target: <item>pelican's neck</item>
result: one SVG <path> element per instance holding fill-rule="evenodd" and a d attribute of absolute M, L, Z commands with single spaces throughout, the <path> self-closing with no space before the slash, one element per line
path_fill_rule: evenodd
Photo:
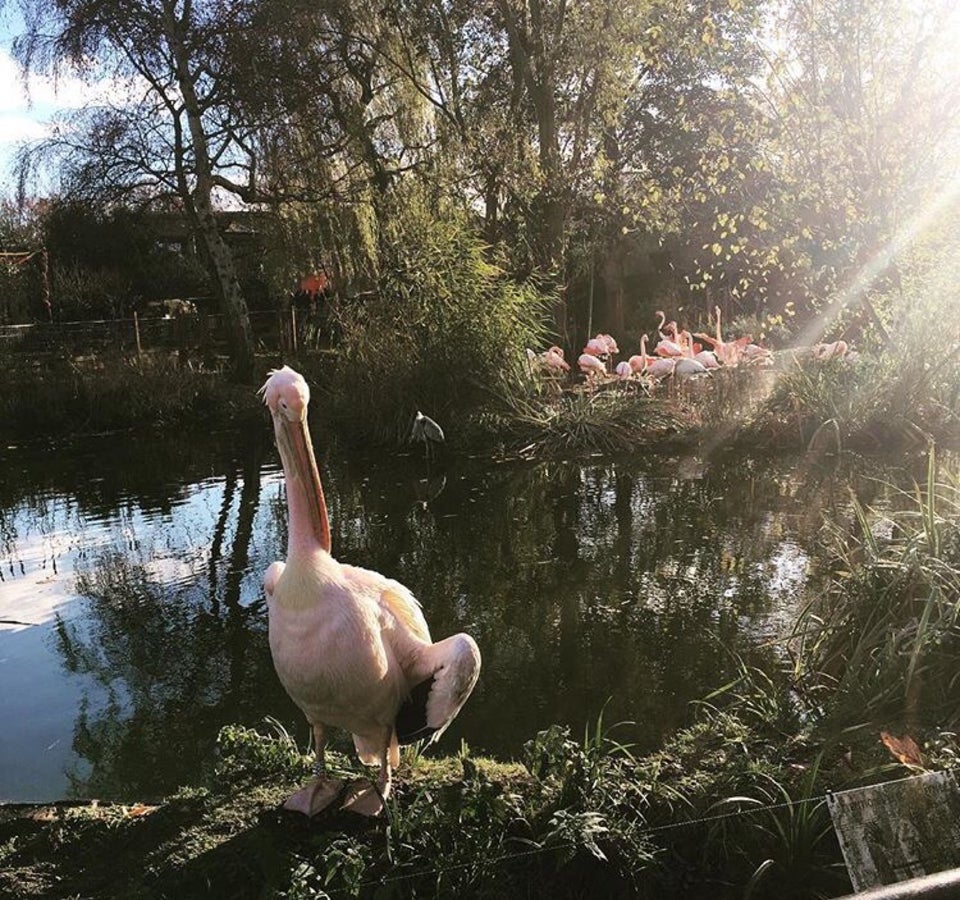
<path fill-rule="evenodd" d="M 331 549 L 331 542 L 328 517 L 322 488 L 318 481 L 316 498 L 311 497 L 309 492 L 300 481 L 292 481 L 288 475 L 286 482 L 287 488 L 288 522 L 288 555 L 310 555 L 320 549 L 329 553 Z M 315 526 L 313 509 L 318 508 L 319 527 Z"/>
<path fill-rule="evenodd" d="M 328 514 L 323 490 L 306 421 L 294 425 L 287 430 L 287 441 L 278 433 L 278 444 L 285 477 L 288 513 L 288 556 L 313 555 L 319 550 L 329 553 L 331 549 L 331 538 Z"/>

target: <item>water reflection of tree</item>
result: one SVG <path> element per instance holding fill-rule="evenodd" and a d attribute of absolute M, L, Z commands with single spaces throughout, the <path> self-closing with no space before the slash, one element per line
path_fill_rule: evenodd
<path fill-rule="evenodd" d="M 265 687 L 275 683 L 264 634 L 265 624 L 261 602 L 241 603 L 244 579 L 260 577 L 248 565 L 254 519 L 260 503 L 261 449 L 254 444 L 242 459 L 239 509 L 232 513 L 238 473 L 227 476 L 222 507 L 213 536 L 206 580 L 198 570 L 192 580 L 168 585 L 119 553 L 106 554 L 77 582 L 88 605 L 85 617 L 57 622 L 57 645 L 68 672 L 90 674 L 104 689 L 106 700 L 82 704 L 74 728 L 74 751 L 87 762 L 88 774 L 71 773 L 72 793 L 79 796 L 156 796 L 192 779 L 196 768 L 209 761 L 212 744 L 220 726 L 226 722 L 256 720 L 262 713 Z M 237 523 L 228 542 L 227 522 Z"/>
<path fill-rule="evenodd" d="M 240 452 L 254 442 L 268 447 L 269 437 L 265 434 L 244 435 L 242 441 L 230 433 L 192 434 L 188 440 L 179 435 L 163 438 L 154 434 L 90 436 L 48 447 L 31 447 L 5 452 L 3 462 L 5 478 L 0 481 L 0 509 L 12 509 L 19 505 L 37 511 L 54 496 L 68 497 L 81 516 L 105 520 L 112 519 L 120 508 L 132 503 L 147 512 L 168 513 L 193 485 L 210 476 L 212 459 L 215 465 L 240 465 Z"/>
<path fill-rule="evenodd" d="M 342 561 L 377 569 L 406 583 L 423 602 L 435 637 L 468 629 L 482 645 L 484 668 L 478 690 L 444 742 L 453 747 L 460 736 L 487 750 L 509 755 L 538 729 L 558 720 L 580 727 L 610 701 L 605 720 L 636 719 L 635 739 L 653 741 L 688 718 L 688 702 L 716 687 L 734 666 L 730 651 L 759 655 L 751 622 L 771 611 L 769 571 L 789 532 L 813 517 L 810 509 L 849 495 L 844 475 L 791 477 L 791 461 L 777 465 L 746 460 L 694 466 L 633 460 L 488 466 L 448 462 L 445 488 L 425 505 L 416 490 L 422 460 L 387 457 L 372 461 L 335 455 L 321 460 L 333 524 L 335 553 Z M 58 642 L 69 671 L 91 673 L 105 688 L 106 700 L 79 709 L 74 748 L 90 765 L 89 775 L 75 775 L 74 792 L 147 796 L 191 779 L 191 770 L 205 760 L 219 726 L 230 721 L 255 722 L 269 712 L 303 735 L 301 718 L 279 687 L 269 658 L 259 588 L 261 571 L 285 546 L 286 512 L 282 486 L 272 477 L 270 490 L 261 489 L 262 446 L 243 440 L 240 464 L 225 463 L 221 506 L 199 544 L 210 552 L 188 583 L 168 583 L 122 556 L 103 557 L 81 585 L 89 603 L 88 617 L 59 623 Z M 210 450 L 200 476 L 210 477 Z"/>
<path fill-rule="evenodd" d="M 638 719 L 638 732 L 657 736 L 686 718 L 688 702 L 716 686 L 734 664 L 730 650 L 758 654 L 743 622 L 770 607 L 764 567 L 780 540 L 769 528 L 769 511 L 786 502 L 782 480 L 766 470 L 746 471 L 743 466 L 714 468 L 698 480 L 659 474 L 627 461 L 586 467 L 576 463 L 500 468 L 466 474 L 449 472 L 445 491 L 423 511 L 396 485 L 397 473 L 388 469 L 363 481 L 334 476 L 332 489 L 340 514 L 334 522 L 339 557 L 378 569 L 406 583 L 424 603 L 432 631 L 437 637 L 465 628 L 478 638 L 485 660 L 479 691 L 453 731 L 489 749 L 508 753 L 537 729 L 557 720 L 578 724 L 595 716 L 610 697 L 607 719 Z"/>

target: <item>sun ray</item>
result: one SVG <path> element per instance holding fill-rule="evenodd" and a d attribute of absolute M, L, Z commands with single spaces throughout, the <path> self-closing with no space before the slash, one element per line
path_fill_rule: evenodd
<path fill-rule="evenodd" d="M 776 365 L 765 389 L 756 391 L 744 400 L 744 412 L 748 421 L 770 397 L 783 377 L 795 368 L 796 353 L 820 341 L 845 311 L 863 298 L 877 280 L 922 237 L 931 224 L 949 212 L 957 212 L 960 205 L 960 172 L 946 183 L 942 191 L 926 206 L 910 218 L 853 276 L 828 302 L 822 311 L 809 322 L 798 334 L 790 347 L 778 354 Z M 704 455 L 708 455 L 718 447 L 724 445 L 740 425 L 732 420 L 717 427 L 703 446 Z"/>

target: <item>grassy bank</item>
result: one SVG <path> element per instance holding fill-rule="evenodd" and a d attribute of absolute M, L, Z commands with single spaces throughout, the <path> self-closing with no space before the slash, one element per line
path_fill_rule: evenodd
<path fill-rule="evenodd" d="M 721 876 L 732 883 L 749 879 L 747 847 L 736 848 L 742 860 L 710 858 L 701 845 L 715 825 L 696 821 L 726 797 L 752 788 L 760 776 L 772 785 L 780 768 L 770 757 L 774 747 L 738 717 L 713 713 L 699 726 L 681 734 L 663 752 L 639 761 L 602 734 L 577 742 L 559 728 L 542 733 L 525 747 L 523 763 L 503 764 L 462 754 L 444 760 L 408 759 L 401 768 L 389 819 L 369 828 L 341 816 L 308 824 L 276 810 L 284 795 L 307 776 L 305 761 L 282 739 L 234 728 L 224 730 L 217 767 L 203 786 L 185 790 L 155 808 L 109 806 L 5 812 L 0 827 L 0 886 L 6 895 L 25 897 L 138 897 L 507 896 L 680 896 Z M 808 862 L 829 862 L 833 854 L 827 841 Z M 756 852 L 772 853 L 760 841 Z"/>
<path fill-rule="evenodd" d="M 705 706 L 697 724 L 675 735 L 660 752 L 639 759 L 602 729 L 577 740 L 558 727 L 541 733 L 523 748 L 521 761 L 505 763 L 471 756 L 465 748 L 456 756 L 434 760 L 408 755 L 400 768 L 388 819 L 369 825 L 342 814 L 307 822 L 278 808 L 283 798 L 307 777 L 307 762 L 284 737 L 229 726 L 220 734 L 220 756 L 205 781 L 153 806 L 86 805 L 0 810 L 0 894 L 13 897 L 156 898 L 225 897 L 652 897 L 830 897 L 850 890 L 823 793 L 903 773 L 875 740 L 864 740 L 828 754 L 800 730 L 779 730 L 793 715 L 777 705 L 768 685 L 747 672 L 725 707 Z M 960 746 L 953 735 L 930 735 L 931 766 L 955 766 Z M 349 773 L 352 762 L 336 756 L 333 767 Z"/>

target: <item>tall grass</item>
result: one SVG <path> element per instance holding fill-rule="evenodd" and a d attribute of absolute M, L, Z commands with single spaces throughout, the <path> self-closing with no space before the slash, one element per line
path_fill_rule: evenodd
<path fill-rule="evenodd" d="M 803 610 L 797 622 L 796 635 L 806 683 L 824 696 L 823 711 L 832 728 L 898 726 L 912 728 L 960 722 L 960 482 L 953 471 L 937 467 L 936 454 L 930 451 L 926 484 L 916 486 L 914 493 L 901 495 L 904 508 L 880 513 L 854 504 L 858 533 L 851 535 L 833 527 L 833 552 L 826 591 Z"/>
<path fill-rule="evenodd" d="M 61 437 L 72 433 L 90 433 L 148 427 L 178 427 L 205 430 L 261 421 L 262 411 L 253 390 L 248 387 L 229 384 L 219 373 L 199 372 L 178 365 L 164 357 L 124 358 L 117 356 L 98 361 L 96 366 L 81 366 L 67 359 L 50 360 L 41 368 L 0 366 L 0 432 L 12 439 Z"/>

